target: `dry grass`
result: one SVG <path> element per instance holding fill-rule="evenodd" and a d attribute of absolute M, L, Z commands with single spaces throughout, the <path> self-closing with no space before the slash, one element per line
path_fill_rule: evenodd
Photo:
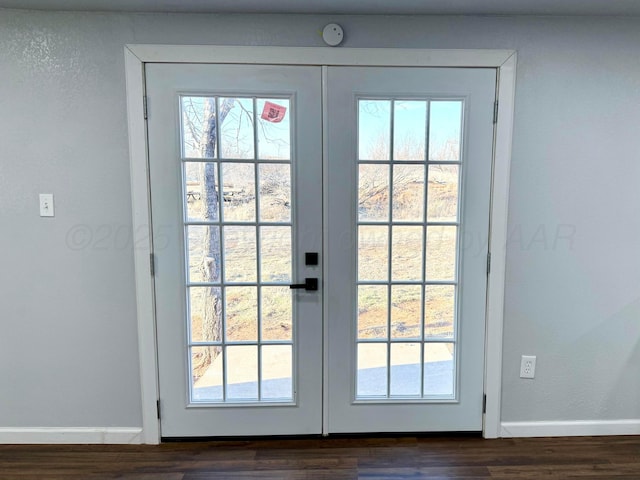
<path fill-rule="evenodd" d="M 290 340 L 292 332 L 291 315 L 291 293 L 286 285 L 290 282 L 291 261 L 290 232 L 278 226 L 281 231 L 267 231 L 261 246 L 263 279 L 282 282 L 283 287 L 263 287 L 261 335 L 264 340 Z M 224 304 L 226 312 L 226 339 L 256 341 L 258 337 L 257 287 L 227 287 Z M 421 280 L 423 264 L 422 225 L 407 227 L 394 227 L 393 236 L 392 280 Z M 226 271 L 228 280 L 255 282 L 257 278 L 255 232 L 252 226 L 227 230 L 225 238 Z M 455 221 L 457 214 L 458 170 L 454 165 L 431 170 L 428 179 L 427 217 L 429 221 Z M 393 286 L 391 302 L 391 338 L 421 338 L 421 287 Z M 389 273 L 387 257 L 388 247 L 387 227 L 361 227 L 359 251 L 359 280 L 387 280 Z M 429 227 L 427 234 L 426 272 L 428 280 L 452 280 L 454 275 L 456 227 Z M 387 286 L 371 288 L 362 286 L 359 296 L 357 325 L 359 338 L 387 338 Z M 453 333 L 454 309 L 454 288 L 427 286 L 424 297 L 425 336 L 448 337 Z M 405 170 L 402 180 L 394 185 L 393 220 L 422 220 L 424 216 L 424 171 L 419 168 Z M 288 185 L 260 185 L 261 219 L 288 222 L 290 218 Z M 231 185 L 226 188 L 239 193 L 223 203 L 225 219 L 254 221 L 256 216 L 255 185 L 251 182 Z M 199 268 L 202 255 L 202 242 L 207 228 L 195 226 L 189 230 L 189 267 L 192 280 L 202 280 Z M 360 204 L 360 214 L 363 219 L 382 214 L 388 215 L 388 189 L 376 187 L 377 191 Z M 191 296 L 191 330 L 193 339 L 203 339 L 202 320 L 204 288 L 193 288 Z M 188 204 L 189 218 L 200 218 L 201 200 L 191 198 Z M 194 372 L 195 380 L 205 371 L 204 367 Z"/>

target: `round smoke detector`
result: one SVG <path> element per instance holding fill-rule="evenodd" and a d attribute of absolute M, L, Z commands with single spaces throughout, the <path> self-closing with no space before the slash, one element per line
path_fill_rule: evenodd
<path fill-rule="evenodd" d="M 323 30 L 323 39 L 327 45 L 332 46 L 337 46 L 343 41 L 344 35 L 342 27 L 339 24 L 332 23 L 325 26 Z"/>

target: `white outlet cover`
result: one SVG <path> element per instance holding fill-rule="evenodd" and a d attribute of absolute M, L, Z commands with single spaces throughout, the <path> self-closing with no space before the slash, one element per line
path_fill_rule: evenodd
<path fill-rule="evenodd" d="M 532 379 L 535 378 L 536 356 L 524 355 L 521 358 L 520 374 L 520 378 Z"/>
<path fill-rule="evenodd" d="M 322 35 L 324 40 L 327 45 L 332 46 L 337 46 L 343 41 L 344 35 L 343 28 L 339 25 L 334 23 L 330 23 L 324 27 Z"/>

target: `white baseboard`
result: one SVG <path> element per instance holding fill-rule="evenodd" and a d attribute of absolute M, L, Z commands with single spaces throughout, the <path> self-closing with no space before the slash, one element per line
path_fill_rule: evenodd
<path fill-rule="evenodd" d="M 0 427 L 0 444 L 138 444 L 142 443 L 142 428 L 98 427 L 52 428 L 48 427 L 38 428 L 12 428 Z"/>
<path fill-rule="evenodd" d="M 571 436 L 590 436 L 613 435 L 640 435 L 640 419 L 627 419 L 623 420 L 583 421 L 550 421 L 528 422 L 501 422 L 501 437 L 507 438 L 516 437 L 548 437 Z"/>

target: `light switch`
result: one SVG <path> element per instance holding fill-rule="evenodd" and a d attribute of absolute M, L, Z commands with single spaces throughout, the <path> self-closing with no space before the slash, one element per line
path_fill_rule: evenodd
<path fill-rule="evenodd" d="M 54 217 L 54 198 L 53 194 L 39 194 L 40 206 L 40 217 Z"/>

